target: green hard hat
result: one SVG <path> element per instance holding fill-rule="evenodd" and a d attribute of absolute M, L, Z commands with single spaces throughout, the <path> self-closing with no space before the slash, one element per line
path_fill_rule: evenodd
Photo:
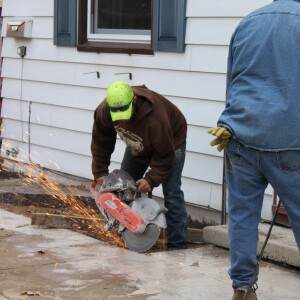
<path fill-rule="evenodd" d="M 130 119 L 132 111 L 132 104 L 134 93 L 130 85 L 123 81 L 115 81 L 108 87 L 106 97 L 107 102 L 110 109 L 110 113 L 113 121 L 122 120 L 126 120 Z"/>

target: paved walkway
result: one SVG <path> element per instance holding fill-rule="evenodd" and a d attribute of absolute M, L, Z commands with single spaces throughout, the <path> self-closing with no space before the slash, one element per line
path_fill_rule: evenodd
<path fill-rule="evenodd" d="M 28 218 L 5 211 L 0 209 L 0 299 L 25 299 L 29 297 L 20 293 L 37 294 L 30 299 L 81 300 L 105 299 L 164 300 L 204 300 L 231 299 L 231 283 L 227 273 L 229 264 L 228 251 L 211 245 L 205 245 L 198 248 L 189 250 L 156 252 L 149 255 L 139 254 L 107 244 L 72 231 L 61 229 L 49 229 L 31 226 Z M 300 299 L 300 272 L 271 264 L 263 262 L 261 266 L 258 295 L 259 299 L 267 300 Z"/>

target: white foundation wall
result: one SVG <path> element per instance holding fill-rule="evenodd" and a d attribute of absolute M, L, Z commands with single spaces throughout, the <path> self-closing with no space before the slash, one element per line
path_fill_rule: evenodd
<path fill-rule="evenodd" d="M 257 0 L 246 1 L 232 0 L 225 1 L 215 0 L 187 0 L 186 49 L 184 53 L 169 53 L 157 52 L 153 55 L 136 55 L 78 52 L 75 47 L 58 47 L 53 44 L 53 22 L 54 0 L 3 0 L 3 26 L 2 30 L 3 42 L 2 55 L 3 59 L 2 70 L 3 83 L 2 92 L 3 139 L 2 156 L 8 158 L 6 150 L 18 149 L 19 153 L 17 159 L 37 163 L 44 167 L 92 180 L 90 144 L 94 110 L 105 96 L 105 90 L 112 81 L 124 80 L 133 85 L 145 84 L 149 88 L 162 94 L 180 108 L 188 121 L 188 131 L 186 161 L 183 173 L 183 190 L 188 203 L 221 210 L 222 178 L 223 159 L 221 153 L 208 145 L 212 137 L 206 133 L 208 128 L 216 125 L 217 120 L 224 107 L 226 75 L 227 53 L 231 35 L 239 21 L 251 11 L 273 1 Z M 32 39 L 27 39 L 6 37 L 6 23 L 13 20 L 32 20 Z M 112 160 L 111 170 L 120 166 L 125 146 L 119 139 Z M 268 187 L 263 210 L 263 218 L 270 219 L 272 214 L 271 209 L 272 188 Z M 16 51 L 21 45 L 26 47 L 26 55 L 22 60 Z M 152 194 L 162 196 L 161 188 L 156 188 Z M 132 73 L 132 81 L 125 75 L 115 75 L 127 72 Z M 100 79 L 95 74 L 91 72 L 100 72 Z"/>

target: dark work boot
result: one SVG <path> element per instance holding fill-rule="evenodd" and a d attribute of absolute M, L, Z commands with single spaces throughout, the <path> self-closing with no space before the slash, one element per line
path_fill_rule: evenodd
<path fill-rule="evenodd" d="M 246 293 L 246 289 L 245 289 L 241 288 L 243 289 L 238 289 L 234 290 L 234 294 L 233 295 L 232 300 L 257 300 L 257 298 L 255 290 L 251 288 L 250 289 L 247 295 L 245 295 Z"/>

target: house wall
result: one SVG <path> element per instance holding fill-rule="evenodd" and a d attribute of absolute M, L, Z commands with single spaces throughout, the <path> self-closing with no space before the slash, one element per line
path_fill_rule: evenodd
<path fill-rule="evenodd" d="M 186 52 L 182 53 L 168 53 L 156 52 L 154 56 L 78 52 L 73 47 L 58 47 L 53 44 L 53 22 L 54 0 L 3 0 L 3 63 L 2 70 L 3 82 L 2 95 L 4 99 L 2 111 L 4 144 L 2 150 L 2 156 L 6 157 L 6 149 L 19 148 L 18 158 L 29 162 L 28 155 L 30 150 L 30 160 L 47 168 L 82 177 L 92 180 L 90 147 L 93 111 L 105 96 L 105 90 L 113 80 L 124 80 L 133 85 L 143 84 L 165 96 L 180 108 L 188 121 L 188 132 L 186 162 L 183 173 L 183 189 L 188 203 L 220 210 L 222 189 L 222 154 L 208 145 L 212 137 L 206 133 L 208 127 L 215 126 L 218 118 L 224 107 L 227 53 L 231 35 L 241 18 L 251 11 L 273 1 L 259 0 L 244 1 L 236 0 L 188 0 L 187 7 Z M 14 19 L 33 20 L 32 39 L 23 39 L 6 37 L 6 23 Z M 120 166 L 125 144 L 118 140 L 112 159 L 111 170 Z M 271 219 L 272 188 L 268 187 L 263 212 L 263 218 Z M 16 52 L 19 46 L 27 46 L 27 54 L 22 60 Z M 130 81 L 127 75 L 114 75 L 130 71 L 133 77 Z M 153 195 L 162 196 L 161 188 L 156 188 Z M 96 75 L 96 70 L 101 74 L 99 79 Z"/>

